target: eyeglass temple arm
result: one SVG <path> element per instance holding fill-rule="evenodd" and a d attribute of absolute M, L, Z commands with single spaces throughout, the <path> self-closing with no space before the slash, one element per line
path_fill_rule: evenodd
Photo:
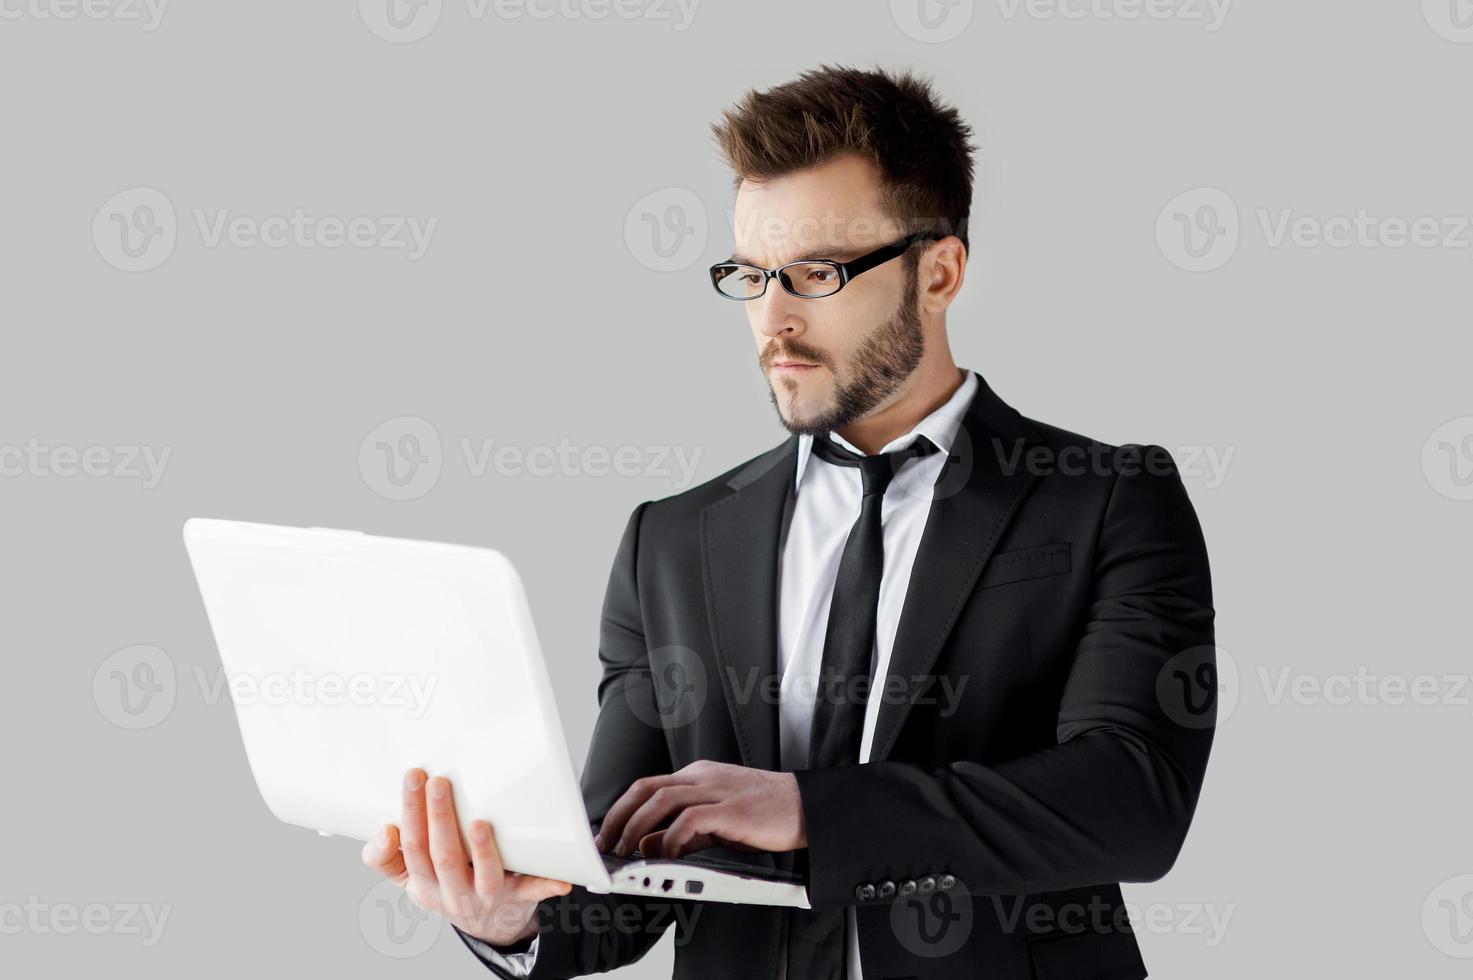
<path fill-rule="evenodd" d="M 916 232 L 891 245 L 883 247 L 842 265 L 847 279 L 851 279 L 858 275 L 890 260 L 902 254 L 916 242 L 929 237 L 926 232 Z"/>

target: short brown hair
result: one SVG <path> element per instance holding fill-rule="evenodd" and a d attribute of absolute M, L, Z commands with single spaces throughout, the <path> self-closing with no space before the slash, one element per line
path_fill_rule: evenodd
<path fill-rule="evenodd" d="M 763 181 L 821 164 L 850 153 L 870 159 L 881 172 L 885 204 L 892 216 L 906 222 L 910 231 L 929 231 L 941 236 L 954 233 L 966 246 L 972 191 L 972 130 L 955 108 L 940 102 L 929 82 L 912 74 L 822 65 L 789 82 L 763 91 L 751 90 L 712 127 L 717 142 L 739 184 L 744 180 Z"/>

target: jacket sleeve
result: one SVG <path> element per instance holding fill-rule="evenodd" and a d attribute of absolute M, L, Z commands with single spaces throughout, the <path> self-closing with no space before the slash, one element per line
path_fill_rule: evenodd
<path fill-rule="evenodd" d="M 1025 894 L 1107 883 L 1154 880 L 1166 874 L 1181 849 L 1199 794 L 1215 725 L 1214 620 L 1208 562 L 1198 521 L 1169 455 L 1154 445 L 1144 451 L 1166 464 L 1116 474 L 1098 534 L 1091 595 L 1058 708 L 1056 745 L 992 765 L 960 760 L 933 771 L 892 761 L 797 773 L 809 841 L 810 897 L 816 909 L 856 904 L 856 885 L 947 871 L 973 894 Z M 1210 678 L 1207 695 L 1179 680 Z"/>
<path fill-rule="evenodd" d="M 608 809 L 636 778 L 670 772 L 670 757 L 658 715 L 646 647 L 637 583 L 640 524 L 647 504 L 640 504 L 631 515 L 619 546 L 605 595 L 601 621 L 599 655 L 603 673 L 598 692 L 599 713 L 582 777 L 582 791 L 592 831 L 596 831 Z M 539 908 L 539 930 L 534 947 L 526 952 L 501 951 L 462 935 L 468 947 L 498 976 L 551 980 L 611 970 L 639 959 L 654 945 L 674 918 L 673 903 L 613 894 L 596 894 L 576 885 L 567 895 L 545 901 Z"/>

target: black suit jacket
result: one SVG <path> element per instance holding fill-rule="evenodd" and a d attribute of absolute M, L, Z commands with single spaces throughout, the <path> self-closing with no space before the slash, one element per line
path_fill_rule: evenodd
<path fill-rule="evenodd" d="M 1209 570 L 1199 524 L 1169 455 L 1158 447 L 1112 447 L 1024 418 L 981 383 L 937 487 L 909 585 L 886 677 L 869 763 L 797 774 L 810 846 L 797 856 L 815 908 L 855 907 L 865 979 L 967 977 L 1123 980 L 1147 975 L 1122 906 L 1119 882 L 1157 880 L 1174 864 L 1194 811 L 1212 739 L 1216 687 Z M 635 779 L 706 759 L 779 769 L 776 666 L 779 538 L 794 477 L 797 439 L 683 494 L 636 507 L 618 549 L 602 612 L 600 711 L 582 780 L 592 827 Z M 597 895 L 579 888 L 545 904 L 534 977 L 567 977 L 612 969 L 641 957 L 668 927 L 676 928 L 675 977 L 692 979 L 776 977 L 786 913 L 781 909 Z"/>

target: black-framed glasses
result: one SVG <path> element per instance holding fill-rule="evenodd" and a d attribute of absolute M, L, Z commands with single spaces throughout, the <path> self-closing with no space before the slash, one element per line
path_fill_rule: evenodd
<path fill-rule="evenodd" d="M 855 277 L 903 254 L 915 243 L 929 237 L 925 232 L 918 232 L 847 262 L 820 259 L 798 260 L 770 270 L 741 263 L 727 262 L 715 264 L 709 270 L 714 289 L 724 297 L 739 301 L 748 301 L 764 296 L 770 280 L 777 279 L 785 291 L 800 298 L 820 298 L 834 295 Z"/>

